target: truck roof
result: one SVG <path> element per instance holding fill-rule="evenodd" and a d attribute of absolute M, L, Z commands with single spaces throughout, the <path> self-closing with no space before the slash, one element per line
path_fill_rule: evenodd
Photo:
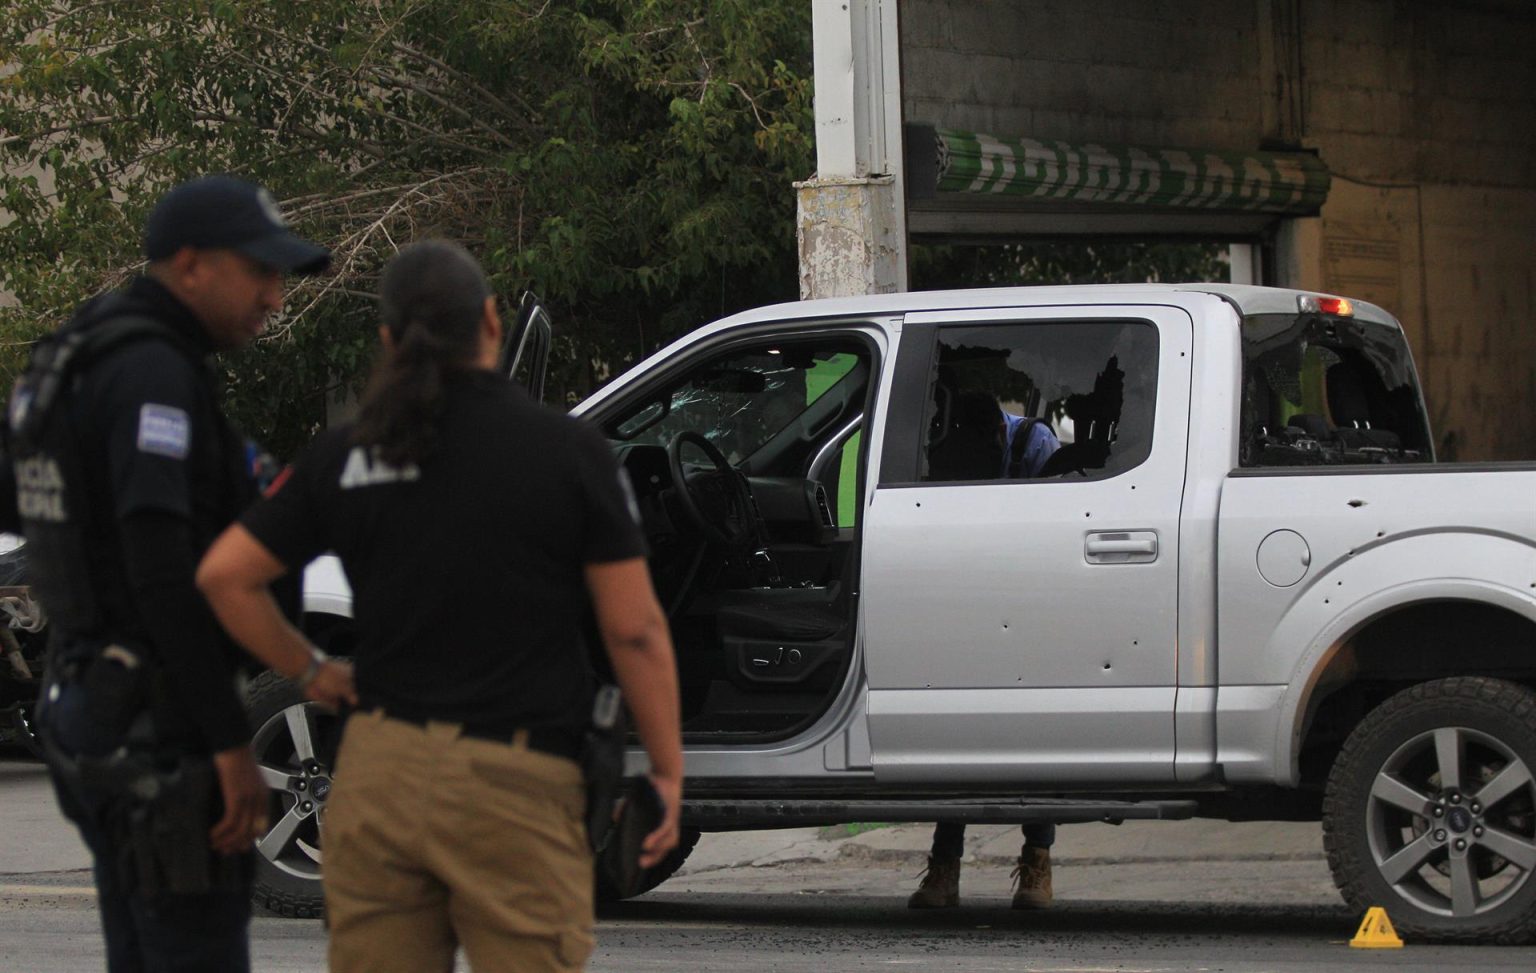
<path fill-rule="evenodd" d="M 784 303 L 745 311 L 721 321 L 721 325 L 743 325 L 760 321 L 987 308 L 1106 303 L 1165 303 L 1180 294 L 1204 294 L 1216 296 L 1235 306 L 1242 315 L 1298 312 L 1298 297 L 1303 295 L 1334 296 L 1323 292 L 1259 286 L 1213 283 L 1158 284 L 1136 283 L 1126 284 L 1053 285 L 902 292 Z M 1401 327 L 1393 316 L 1378 306 L 1351 298 L 1356 318 Z"/>

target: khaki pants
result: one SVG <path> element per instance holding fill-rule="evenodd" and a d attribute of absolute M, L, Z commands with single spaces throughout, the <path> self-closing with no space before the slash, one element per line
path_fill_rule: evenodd
<path fill-rule="evenodd" d="M 460 737 L 455 724 L 430 723 L 424 728 L 371 713 L 351 718 L 338 759 L 339 774 L 323 821 L 324 887 L 330 930 L 330 969 L 339 973 L 449 973 L 457 946 L 462 943 L 473 970 L 557 973 L 581 970 L 592 948 L 592 865 L 583 824 L 584 788 L 575 762 L 512 745 Z"/>

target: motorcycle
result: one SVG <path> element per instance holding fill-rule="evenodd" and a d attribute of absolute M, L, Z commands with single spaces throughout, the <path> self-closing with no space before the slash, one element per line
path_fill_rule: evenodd
<path fill-rule="evenodd" d="M 0 744 L 20 745 L 40 757 L 41 749 L 32 720 L 34 708 L 41 688 L 45 661 L 47 618 L 40 605 L 32 596 L 28 578 L 28 557 L 25 542 L 21 542 L 0 554 L 0 657 L 0 717 Z"/>

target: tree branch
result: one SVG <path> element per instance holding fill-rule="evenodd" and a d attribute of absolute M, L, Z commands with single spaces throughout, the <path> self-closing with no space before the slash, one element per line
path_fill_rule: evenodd
<path fill-rule="evenodd" d="M 395 86 L 422 95 L 451 113 L 468 121 L 472 126 L 485 132 L 509 148 L 515 148 L 517 143 L 476 115 L 459 105 L 453 104 L 443 97 L 425 87 L 406 78 L 401 78 L 383 73 L 382 69 L 375 69 L 377 78 Z"/>
<path fill-rule="evenodd" d="M 508 93 L 522 108 L 521 114 L 510 105 L 468 76 L 461 71 L 426 53 L 397 41 L 392 47 L 397 52 L 417 59 L 441 71 L 455 82 L 472 91 L 489 104 L 497 108 L 505 117 L 514 118 L 525 116 L 536 119 L 539 113 L 525 100 L 513 93 Z"/>
<path fill-rule="evenodd" d="M 91 118 L 79 120 L 69 123 L 55 126 L 32 133 L 8 136 L 0 139 L 0 150 L 13 143 L 34 141 L 64 132 L 69 132 L 129 121 L 126 116 L 96 116 Z"/>

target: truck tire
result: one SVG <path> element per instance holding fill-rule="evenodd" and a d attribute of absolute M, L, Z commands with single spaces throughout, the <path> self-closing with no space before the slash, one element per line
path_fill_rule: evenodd
<path fill-rule="evenodd" d="M 680 829 L 678 843 L 664 859 L 644 872 L 636 896 L 652 890 L 676 873 L 686 860 L 700 839 L 702 833 L 697 829 L 684 827 Z M 624 898 L 604 877 L 603 872 L 599 869 L 596 876 L 595 889 L 596 900 L 600 903 L 616 902 Z"/>
<path fill-rule="evenodd" d="M 269 830 L 257 841 L 253 901 L 277 915 L 294 918 L 319 918 L 323 913 L 319 824 L 330 789 L 338 718 L 305 701 L 293 683 L 273 672 L 265 672 L 250 683 L 245 699 L 253 732 L 252 745 L 262 776 L 269 789 Z"/>
<path fill-rule="evenodd" d="M 1536 692 L 1513 682 L 1481 677 L 1458 677 L 1425 682 L 1398 693 L 1367 715 L 1346 741 L 1328 777 L 1323 810 L 1324 843 L 1334 879 L 1350 907 L 1362 913 L 1371 906 L 1384 907 L 1397 930 L 1408 936 L 1432 941 L 1525 944 L 1536 940 Z"/>

